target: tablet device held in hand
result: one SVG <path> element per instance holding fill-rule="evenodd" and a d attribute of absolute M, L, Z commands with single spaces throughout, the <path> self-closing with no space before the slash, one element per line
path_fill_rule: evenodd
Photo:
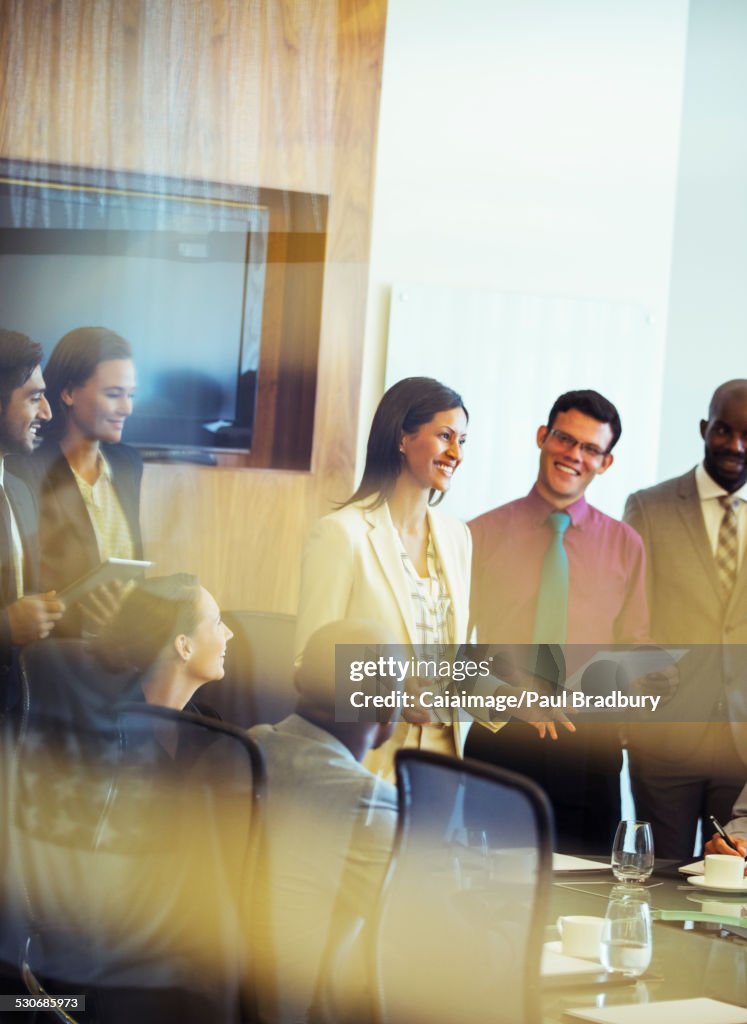
<path fill-rule="evenodd" d="M 155 564 L 151 561 L 110 558 L 59 592 L 57 596 L 67 607 L 71 607 L 100 586 L 117 581 L 123 584 L 142 576 L 145 570 L 150 568 Z"/>

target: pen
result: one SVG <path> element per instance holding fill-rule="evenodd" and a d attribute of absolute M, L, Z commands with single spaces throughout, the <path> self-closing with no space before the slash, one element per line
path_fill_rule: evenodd
<path fill-rule="evenodd" d="M 709 818 L 719 836 L 723 839 L 725 843 L 741 857 L 743 856 L 725 831 L 723 827 L 715 816 L 710 815 Z"/>

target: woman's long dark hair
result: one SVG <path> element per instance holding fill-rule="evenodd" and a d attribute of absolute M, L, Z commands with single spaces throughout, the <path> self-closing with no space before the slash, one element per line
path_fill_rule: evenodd
<path fill-rule="evenodd" d="M 401 439 L 403 434 L 413 434 L 423 425 L 431 421 L 436 414 L 460 407 L 469 419 L 468 413 L 461 397 L 457 392 L 432 378 L 424 377 L 408 377 L 394 384 L 383 396 L 374 415 L 368 439 L 365 466 L 360 484 L 354 493 L 341 507 L 374 495 L 371 510 L 381 506 L 393 491 L 402 466 Z M 437 505 L 444 495 L 431 489 L 428 504 Z"/>

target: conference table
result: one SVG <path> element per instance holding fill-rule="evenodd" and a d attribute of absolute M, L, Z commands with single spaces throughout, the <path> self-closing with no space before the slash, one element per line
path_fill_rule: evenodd
<path fill-rule="evenodd" d="M 708 892 L 693 887 L 671 862 L 657 862 L 653 876 L 635 895 L 650 904 L 652 921 L 652 960 L 649 969 L 638 979 L 620 981 L 615 974 L 606 983 L 574 981 L 573 977 L 546 979 L 542 1000 L 543 1021 L 569 1024 L 570 1018 L 564 1015 L 569 1008 L 600 1008 L 702 997 L 747 1007 L 747 894 L 734 896 Z M 609 871 L 557 873 L 553 876 L 546 940 L 559 939 L 555 923 L 558 917 L 571 914 L 604 917 L 610 897 L 617 897 L 624 891 Z"/>

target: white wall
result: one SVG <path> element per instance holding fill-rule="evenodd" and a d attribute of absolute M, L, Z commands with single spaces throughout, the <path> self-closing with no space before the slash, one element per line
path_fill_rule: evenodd
<path fill-rule="evenodd" d="M 390 290 L 394 282 L 584 299 L 639 308 L 648 320 L 651 353 L 643 365 L 626 366 L 626 376 L 640 375 L 659 394 L 663 367 L 688 4 L 682 0 L 497 0 L 389 0 L 378 149 L 360 442 L 363 451 L 370 417 L 383 388 Z M 543 353 L 537 353 L 538 377 L 501 380 L 501 393 L 509 397 L 502 417 L 503 430 L 510 432 L 518 403 L 531 404 L 534 426 L 546 417 L 547 395 L 571 385 L 543 379 Z M 588 367 L 605 364 L 604 381 L 627 358 L 606 337 L 580 338 L 581 349 L 564 342 L 567 368 L 587 367 L 577 386 L 596 386 Z M 454 367 L 468 365 L 479 375 L 482 360 L 469 335 L 454 337 L 452 352 L 433 361 L 424 346 L 422 371 L 450 383 Z M 536 465 L 533 430 L 524 443 L 530 471 L 522 481 L 500 471 L 501 445 L 493 449 L 496 502 L 521 494 Z M 619 449 L 619 466 L 627 460 L 637 487 L 654 481 L 656 444 L 640 465 L 640 451 L 625 450 L 625 437 Z M 647 435 L 658 436 L 658 408 L 645 410 Z M 643 410 L 621 407 L 624 423 Z"/>
<path fill-rule="evenodd" d="M 747 4 L 742 0 L 692 0 L 682 122 L 682 137 L 677 200 L 658 475 L 663 479 L 682 472 L 703 456 L 698 420 L 706 416 L 709 397 L 718 384 L 734 377 L 747 377 Z"/>

